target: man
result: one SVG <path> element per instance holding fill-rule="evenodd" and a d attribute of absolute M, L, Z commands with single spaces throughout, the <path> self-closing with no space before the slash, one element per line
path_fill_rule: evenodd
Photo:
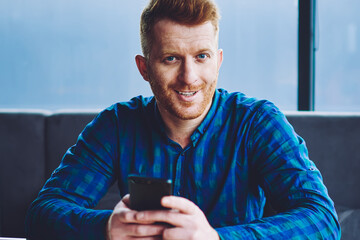
<path fill-rule="evenodd" d="M 150 84 L 154 97 L 147 98 L 137 97 L 126 103 L 118 103 L 102 112 L 80 135 L 76 145 L 66 153 L 61 164 L 46 184 L 30 208 L 27 221 L 27 232 L 31 238 L 60 239 L 258 239 L 262 238 L 279 239 L 340 239 L 340 229 L 333 203 L 329 197 L 318 170 L 308 158 L 305 143 L 294 131 L 280 111 L 270 102 L 251 99 L 240 93 L 232 93 L 216 88 L 218 74 L 223 58 L 223 51 L 218 49 L 218 10 L 211 0 L 151 0 L 141 17 L 141 39 L 144 56 L 136 55 L 136 64 L 143 78 Z M 174 196 L 162 198 L 162 205 L 173 210 L 135 211 L 131 210 L 126 179 L 130 173 L 153 177 L 171 178 L 174 183 Z M 118 181 L 120 193 L 123 197 L 113 211 L 91 210 L 113 182 Z M 279 214 L 263 219 L 264 201 L 269 201 Z"/>

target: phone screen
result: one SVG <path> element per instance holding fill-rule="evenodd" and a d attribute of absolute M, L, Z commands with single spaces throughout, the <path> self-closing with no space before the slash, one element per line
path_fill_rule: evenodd
<path fill-rule="evenodd" d="M 171 179 L 154 178 L 150 177 L 144 177 L 136 175 L 130 175 L 128 178 L 128 183 L 130 195 L 130 202 L 131 208 L 138 211 L 147 210 L 151 210 L 166 209 L 161 204 L 161 198 L 164 196 L 172 195 L 172 183 Z"/>

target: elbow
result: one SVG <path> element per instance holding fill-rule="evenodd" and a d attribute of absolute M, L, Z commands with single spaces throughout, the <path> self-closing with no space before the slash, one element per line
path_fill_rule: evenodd
<path fill-rule="evenodd" d="M 34 202 L 33 202 L 28 209 L 27 212 L 25 220 L 25 234 L 26 238 L 30 239 L 34 238 L 34 231 L 36 224 L 36 207 L 34 206 Z"/>
<path fill-rule="evenodd" d="M 333 233 L 333 238 L 336 239 L 340 239 L 341 237 L 341 227 L 338 218 L 337 214 L 336 213 L 334 209 L 334 213 L 328 213 L 329 217 L 331 220 L 331 222 L 329 224 L 329 228 L 332 229 Z"/>
<path fill-rule="evenodd" d="M 317 218 L 316 222 L 313 222 L 313 224 L 317 225 L 318 229 L 321 234 L 320 240 L 321 239 L 336 239 L 336 240 L 341 238 L 341 229 L 337 214 L 336 213 L 335 208 L 330 208 L 320 207 L 315 211 L 317 212 L 316 217 Z M 319 222 L 323 224 L 317 224 L 315 223 L 320 223 Z"/>
<path fill-rule="evenodd" d="M 24 225 L 25 225 L 25 235 L 26 239 L 40 239 L 38 240 L 47 239 L 51 239 L 46 237 L 47 236 L 48 222 L 45 216 L 41 213 L 45 213 L 42 204 L 37 200 L 35 200 L 30 206 L 27 211 L 27 212 Z"/>

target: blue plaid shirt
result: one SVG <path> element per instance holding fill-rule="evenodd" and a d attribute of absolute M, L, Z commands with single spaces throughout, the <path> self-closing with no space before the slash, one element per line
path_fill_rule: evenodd
<path fill-rule="evenodd" d="M 309 160 L 304 140 L 296 134 L 282 113 L 269 101 L 259 101 L 239 93 L 229 93 L 218 88 L 215 92 L 212 106 L 206 117 L 191 136 L 191 142 L 184 150 L 180 145 L 168 138 L 154 98 L 137 97 L 126 103 L 118 103 L 100 113 L 85 129 L 80 135 L 76 144 L 68 150 L 59 166 L 45 185 L 29 210 L 27 220 L 27 233 L 35 238 L 56 239 L 104 239 L 106 222 L 111 214 L 111 210 L 91 210 L 117 180 L 121 197 L 128 193 L 127 176 L 133 174 L 173 179 L 174 195 L 186 197 L 199 206 L 205 214 L 209 222 L 218 232 L 222 239 L 340 239 L 340 229 L 333 203 L 329 197 L 319 172 L 313 162 Z M 271 217 L 263 218 L 263 211 L 266 199 L 279 213 Z"/>

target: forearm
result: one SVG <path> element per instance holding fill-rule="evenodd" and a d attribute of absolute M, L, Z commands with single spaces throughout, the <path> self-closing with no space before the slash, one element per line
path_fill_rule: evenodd
<path fill-rule="evenodd" d="M 54 199 L 50 200 L 43 199 L 39 199 L 33 203 L 29 209 L 26 221 L 26 230 L 27 238 L 32 239 L 72 239 L 76 240 L 87 239 L 105 239 L 106 223 L 112 211 L 108 210 L 94 210 L 81 207 L 73 203 L 63 200 Z"/>
<path fill-rule="evenodd" d="M 256 220 L 248 224 L 220 228 L 216 229 L 219 234 L 221 239 L 340 239 L 340 227 L 338 223 L 337 218 L 331 211 L 321 206 L 310 206 L 308 207 L 301 207 L 270 217 Z"/>

